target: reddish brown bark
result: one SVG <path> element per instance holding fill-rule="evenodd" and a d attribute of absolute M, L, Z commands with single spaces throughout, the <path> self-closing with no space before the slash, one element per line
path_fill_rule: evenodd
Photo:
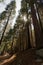
<path fill-rule="evenodd" d="M 34 8 L 34 4 L 32 2 L 32 0 L 31 0 L 30 7 L 31 7 L 31 11 L 33 22 L 35 33 L 36 42 L 36 46 L 37 48 L 42 47 L 43 47 L 43 37 L 41 28 L 38 21 L 36 16 L 36 12 Z"/>

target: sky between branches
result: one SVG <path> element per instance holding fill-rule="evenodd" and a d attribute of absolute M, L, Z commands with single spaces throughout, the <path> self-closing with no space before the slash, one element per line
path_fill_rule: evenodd
<path fill-rule="evenodd" d="M 13 19 L 12 28 L 14 26 L 16 19 L 19 14 L 19 11 L 21 7 L 21 0 L 15 0 L 16 2 L 16 13 L 14 18 Z M 6 6 L 13 0 L 5 0 L 2 2 L 0 2 L 0 14 L 4 11 L 5 11 Z"/>

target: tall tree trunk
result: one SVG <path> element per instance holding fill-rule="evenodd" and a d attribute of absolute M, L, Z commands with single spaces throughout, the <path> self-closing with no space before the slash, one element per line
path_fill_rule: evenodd
<path fill-rule="evenodd" d="M 27 45 L 27 49 L 31 47 L 30 40 L 29 30 L 29 26 L 28 17 L 28 9 L 27 4 L 29 3 L 26 4 L 26 8 L 27 18 L 27 24 L 26 25 L 28 37 L 27 35 L 28 42 Z"/>
<path fill-rule="evenodd" d="M 33 23 L 35 32 L 36 44 L 37 49 L 38 48 L 43 46 L 43 40 L 42 31 L 37 19 L 36 14 L 35 8 L 34 7 L 34 3 L 33 5 L 32 0 L 30 0 L 31 13 L 32 15 Z"/>
<path fill-rule="evenodd" d="M 8 17 L 7 22 L 4 28 L 2 35 L 0 42 L 0 45 L 3 39 L 4 35 L 4 34 L 6 30 L 9 20 L 10 16 L 11 16 L 11 12 L 10 12 Z"/>
<path fill-rule="evenodd" d="M 39 22 L 42 32 L 43 30 L 42 25 L 39 13 L 38 9 L 37 4 L 35 4 L 38 16 L 39 20 Z"/>

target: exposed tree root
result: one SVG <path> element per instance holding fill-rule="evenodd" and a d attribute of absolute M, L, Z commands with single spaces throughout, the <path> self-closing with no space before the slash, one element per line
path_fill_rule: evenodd
<path fill-rule="evenodd" d="M 11 55 L 10 56 L 7 52 L 5 55 L 1 56 L 0 55 L 0 60 L 4 60 L 9 58 Z"/>
<path fill-rule="evenodd" d="M 10 58 L 3 61 L 0 65 L 7 65 L 12 62 L 16 59 L 16 54 L 14 54 L 14 55 L 10 57 Z"/>
<path fill-rule="evenodd" d="M 41 62 L 36 61 L 35 57 L 36 59 L 35 50 L 33 49 L 29 49 L 31 50 L 22 51 L 12 55 L 11 57 L 2 61 L 2 63 L 0 63 L 0 65 L 16 65 L 16 62 L 18 65 L 18 63 L 22 65 L 26 65 L 28 62 L 28 65 L 41 65 L 42 62 L 43 64 L 43 60 L 39 61 Z"/>

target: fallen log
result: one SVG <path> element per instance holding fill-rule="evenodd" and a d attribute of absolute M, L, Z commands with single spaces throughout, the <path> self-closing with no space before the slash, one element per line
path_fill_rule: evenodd
<path fill-rule="evenodd" d="M 1 65 L 7 65 L 13 62 L 16 58 L 16 54 L 14 54 L 14 55 L 9 58 L 10 59 L 6 59 L 1 63 L 0 64 Z"/>

